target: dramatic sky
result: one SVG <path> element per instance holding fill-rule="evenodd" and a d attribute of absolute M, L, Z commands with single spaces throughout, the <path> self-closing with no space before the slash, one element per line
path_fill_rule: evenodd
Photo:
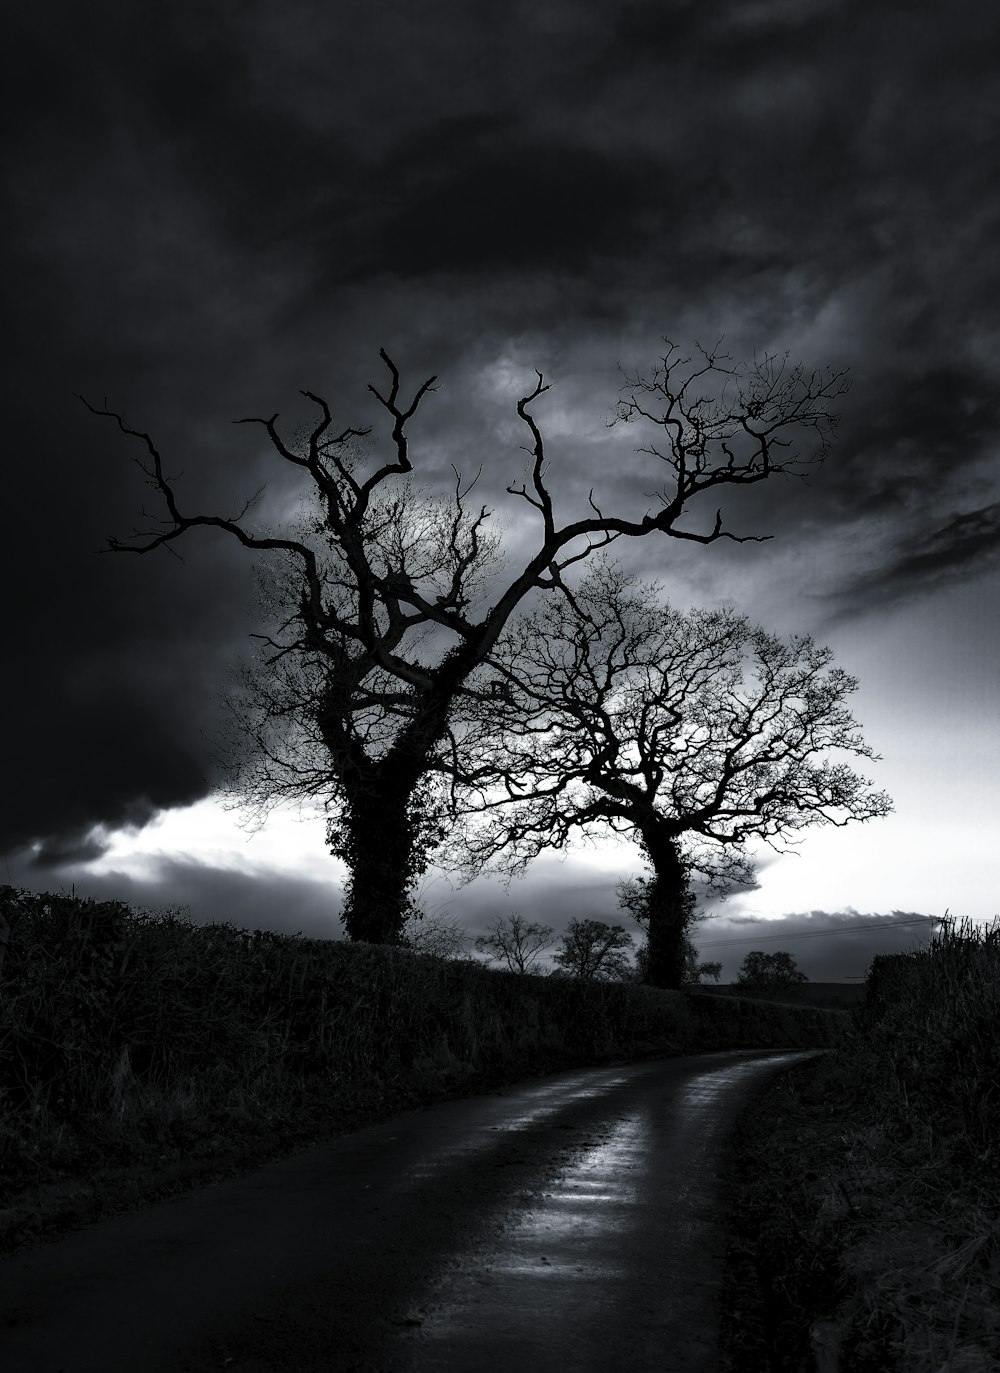
<path fill-rule="evenodd" d="M 126 440 L 74 399 L 107 400 L 156 437 L 186 509 L 228 514 L 266 480 L 265 516 L 288 508 L 296 489 L 258 431 L 229 420 L 279 411 L 293 427 L 307 416 L 299 388 L 327 395 L 344 425 L 381 422 L 365 383 L 381 379 L 380 346 L 393 354 L 408 385 L 439 375 L 410 430 L 418 480 L 444 493 L 452 464 L 482 473 L 514 565 L 536 537 L 527 506 L 502 494 L 525 470 L 514 406 L 541 369 L 553 388 L 537 405 L 559 509 L 572 516 L 592 483 L 606 509 L 640 516 L 655 481 L 624 430 L 605 428 L 625 368 L 648 369 L 666 336 L 687 347 L 723 336 L 737 358 L 768 350 L 852 372 L 833 453 L 808 482 L 775 480 L 724 502 L 730 527 L 775 538 L 756 545 L 634 541 L 624 555 L 681 607 L 733 603 L 775 631 L 813 633 L 862 684 L 852 704 L 882 762 L 865 769 L 897 802 L 889 820 L 811 835 L 796 856 L 763 855 L 756 889 L 734 895 L 698 933 L 730 977 L 756 937 L 833 930 L 787 943 L 812 978 L 860 976 L 873 952 L 914 946 L 914 930 L 860 929 L 945 911 L 982 921 L 997 911 L 998 736 L 1000 157 L 999 11 L 992 5 L 846 0 L 507 0 L 506 4 L 204 0 L 158 6 L 42 0 L 6 16 L 12 102 L 5 135 L 5 659 L 0 882 L 189 908 L 193 918 L 338 937 L 342 869 L 323 850 L 323 821 L 278 814 L 253 838 L 212 797 L 211 745 L 221 687 L 255 627 L 250 556 L 219 534 L 195 532 L 179 551 L 136 558 L 100 552 L 110 534 L 127 535 L 154 504 Z M 543 860 L 507 893 L 486 878 L 458 891 L 434 873 L 424 901 L 478 932 L 505 909 L 563 926 L 572 915 L 616 919 L 614 883 L 641 866 L 629 845 Z M 690 508 L 686 527 L 707 528 L 714 508 Z"/>

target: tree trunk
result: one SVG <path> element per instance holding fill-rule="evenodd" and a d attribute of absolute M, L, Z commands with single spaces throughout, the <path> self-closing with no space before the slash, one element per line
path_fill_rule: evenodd
<path fill-rule="evenodd" d="M 651 824 L 641 829 L 642 844 L 653 868 L 654 876 L 647 886 L 648 930 L 648 966 L 645 980 L 647 984 L 658 988 L 675 989 L 681 987 L 685 966 L 684 938 L 693 912 L 693 897 L 689 891 L 687 871 L 675 835 Z"/>
<path fill-rule="evenodd" d="M 398 945 L 410 910 L 410 888 L 427 866 L 427 853 L 443 837 L 432 808 L 426 805 L 423 783 L 428 776 L 428 760 L 447 727 L 449 714 L 458 686 L 478 664 L 481 655 L 475 644 L 464 644 L 450 653 L 435 672 L 430 686 L 414 695 L 421 706 L 401 731 L 389 753 L 373 761 L 348 726 L 353 706 L 351 693 L 337 673 L 332 671 L 317 720 L 345 801 L 341 818 L 327 829 L 332 852 L 347 863 L 350 873 L 342 919 L 350 939 Z"/>
<path fill-rule="evenodd" d="M 328 824 L 327 837 L 332 853 L 346 863 L 349 869 L 342 918 L 348 938 L 374 943 L 399 944 L 411 909 L 410 889 L 426 865 L 426 847 L 431 827 L 421 803 L 421 779 L 425 775 L 427 754 L 447 718 L 445 710 L 422 720 L 423 732 L 411 724 L 392 751 L 380 759 L 372 759 L 350 727 L 353 706 L 352 683 L 343 675 L 331 670 L 317 719 L 331 762 L 331 775 L 337 779 L 341 805 L 339 817 Z M 407 740 L 407 732 L 418 736 Z"/>
<path fill-rule="evenodd" d="M 399 944 L 410 907 L 410 888 L 419 871 L 415 828 L 409 807 L 414 789 L 399 778 L 369 779 L 364 788 L 348 798 L 340 826 L 340 841 L 333 850 L 348 863 L 350 870 L 342 919 L 350 939 L 382 944 Z"/>

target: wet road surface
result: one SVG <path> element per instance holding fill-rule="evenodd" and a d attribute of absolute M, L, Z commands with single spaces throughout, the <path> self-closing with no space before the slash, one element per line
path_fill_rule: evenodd
<path fill-rule="evenodd" d="M 811 1054 L 785 1051 L 726 1051 L 556 1074 L 495 1094 L 415 1110 L 240 1177 L 99 1224 L 57 1242 L 0 1259 L 0 1367 L 6 1373 L 269 1373 L 273 1370 L 333 1373 L 537 1373 L 610 1370 L 710 1373 L 717 1369 L 718 1282 L 726 1233 L 717 1190 L 735 1114 L 772 1074 Z"/>

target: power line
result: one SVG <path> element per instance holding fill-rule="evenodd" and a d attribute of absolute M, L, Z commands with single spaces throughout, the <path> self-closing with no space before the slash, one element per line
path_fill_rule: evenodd
<path fill-rule="evenodd" d="M 848 926 L 812 931 L 794 932 L 778 935 L 749 935 L 743 938 L 714 941 L 695 941 L 699 950 L 703 948 L 752 942 L 784 941 L 790 939 L 875 930 L 884 930 L 931 923 L 941 923 L 941 917 L 921 917 L 914 919 L 861 926 Z"/>

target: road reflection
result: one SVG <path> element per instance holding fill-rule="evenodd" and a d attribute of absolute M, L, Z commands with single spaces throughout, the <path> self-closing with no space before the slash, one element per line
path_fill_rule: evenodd
<path fill-rule="evenodd" d="M 453 1258 L 422 1295 L 413 1369 L 486 1369 L 493 1373 L 547 1373 L 548 1369 L 683 1368 L 689 1373 L 712 1368 L 715 1323 L 711 1305 L 718 1262 L 718 1220 L 715 1209 L 721 1147 L 738 1103 L 753 1080 L 803 1056 L 787 1053 L 704 1067 L 692 1078 L 652 1077 L 646 1090 L 636 1090 L 636 1077 L 610 1079 L 587 1093 L 593 1097 L 627 1085 L 604 1119 L 573 1132 L 541 1183 L 512 1197 L 477 1241 Z M 493 1127 L 508 1131 L 536 1129 L 544 1119 L 558 1126 L 558 1110 L 550 1100 Z"/>

